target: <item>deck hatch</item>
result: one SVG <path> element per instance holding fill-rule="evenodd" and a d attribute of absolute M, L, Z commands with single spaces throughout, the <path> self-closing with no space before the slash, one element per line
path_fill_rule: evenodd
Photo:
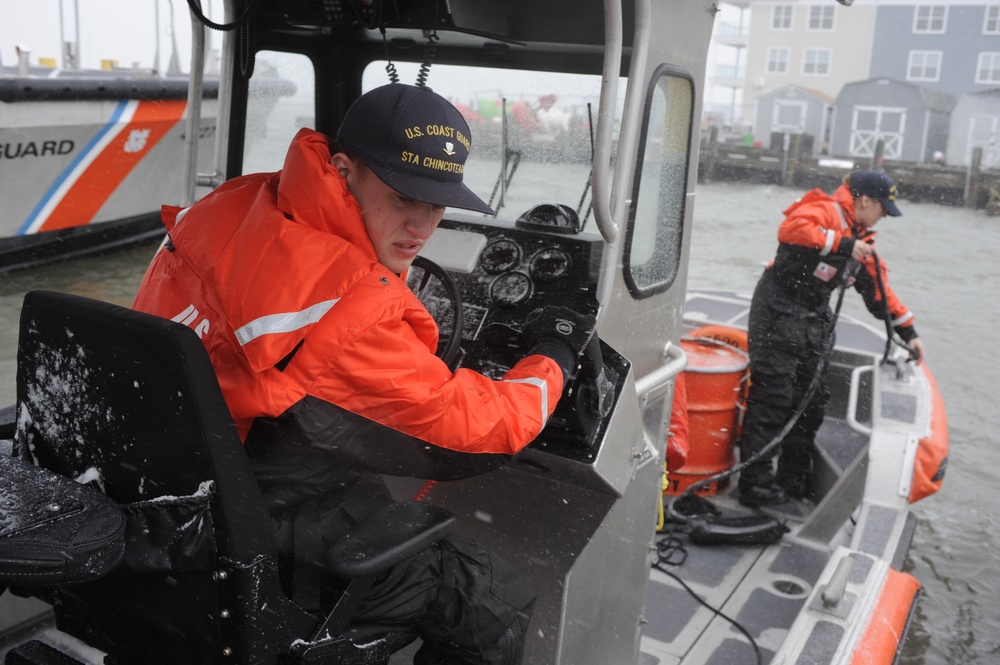
<path fill-rule="evenodd" d="M 793 543 L 782 548 L 768 568 L 769 572 L 801 579 L 810 584 L 815 584 L 829 559 L 829 554 L 823 551 L 799 545 Z"/>
<path fill-rule="evenodd" d="M 790 628 L 795 621 L 806 601 L 806 596 L 792 598 L 780 596 L 772 591 L 762 588 L 756 588 L 750 595 L 746 602 L 737 614 L 736 621 L 744 627 L 755 639 L 759 639 L 765 632 L 776 628 L 786 630 Z"/>

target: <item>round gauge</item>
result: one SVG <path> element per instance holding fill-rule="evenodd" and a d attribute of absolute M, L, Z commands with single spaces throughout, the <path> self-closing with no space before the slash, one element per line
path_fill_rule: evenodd
<path fill-rule="evenodd" d="M 565 250 L 554 247 L 549 247 L 536 252 L 531 258 L 529 268 L 531 277 L 540 282 L 553 282 L 564 276 L 570 269 L 571 261 L 570 256 Z"/>
<path fill-rule="evenodd" d="M 481 266 L 487 273 L 494 274 L 502 273 L 516 267 L 521 257 L 521 249 L 514 240 L 501 239 L 491 243 L 484 248 L 480 260 Z"/>
<path fill-rule="evenodd" d="M 526 301 L 532 295 L 532 282 L 529 276 L 522 272 L 514 271 L 498 276 L 490 286 L 490 297 L 495 304 L 502 307 L 513 307 Z"/>

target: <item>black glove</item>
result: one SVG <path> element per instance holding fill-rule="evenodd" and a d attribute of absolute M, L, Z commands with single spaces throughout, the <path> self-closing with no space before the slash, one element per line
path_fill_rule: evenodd
<path fill-rule="evenodd" d="M 593 336 L 596 325 L 596 318 L 592 315 L 584 315 L 566 307 L 549 305 L 535 310 L 527 318 L 523 331 L 523 335 L 531 354 L 545 355 L 556 361 L 562 370 L 564 381 L 573 375 L 577 362 L 577 358 L 584 352 Z"/>

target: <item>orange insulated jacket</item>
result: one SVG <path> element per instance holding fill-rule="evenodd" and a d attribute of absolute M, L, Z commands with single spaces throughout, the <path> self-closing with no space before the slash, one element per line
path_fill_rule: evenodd
<path fill-rule="evenodd" d="M 308 404 L 309 422 L 296 428 L 307 438 L 336 438 L 336 429 L 323 427 L 323 411 L 347 412 L 441 448 L 459 452 L 515 454 L 538 435 L 561 395 L 563 378 L 556 362 L 542 355 L 527 356 L 498 381 L 462 368 L 453 373 L 434 354 L 438 337 L 437 325 L 400 276 L 378 263 L 357 204 L 341 175 L 330 165 L 330 150 L 325 135 L 301 129 L 289 148 L 282 172 L 242 176 L 231 180 L 188 209 L 165 207 L 162 215 L 169 235 L 145 274 L 133 307 L 186 324 L 199 334 L 210 355 L 232 416 L 244 440 L 257 419 L 277 419 L 299 405 Z"/>
<path fill-rule="evenodd" d="M 826 309 L 831 293 L 841 281 L 842 273 L 851 261 L 851 253 L 855 242 L 865 242 L 874 246 L 876 231 L 857 227 L 854 200 L 847 186 L 841 186 L 830 196 L 818 189 L 810 191 L 784 211 L 786 217 L 778 229 L 779 249 L 769 270 L 788 295 L 810 309 Z M 869 311 L 877 318 L 889 321 L 905 342 L 917 336 L 913 326 L 913 316 L 889 286 L 887 266 L 872 255 L 861 261 L 861 269 L 852 280 L 852 285 L 862 296 Z"/>

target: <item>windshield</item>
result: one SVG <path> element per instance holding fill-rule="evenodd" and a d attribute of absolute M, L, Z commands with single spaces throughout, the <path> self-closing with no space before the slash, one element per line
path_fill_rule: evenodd
<path fill-rule="evenodd" d="M 477 194 L 489 203 L 502 219 L 515 219 L 539 203 L 560 203 L 575 210 L 588 231 L 594 231 L 593 214 L 589 215 L 592 145 L 598 111 L 601 83 L 601 76 L 498 69 L 484 69 L 465 66 L 433 65 L 426 84 L 456 105 L 469 124 L 474 146 L 466 167 L 464 182 Z M 365 71 L 363 85 L 366 91 L 389 82 L 384 62 L 372 62 Z M 400 81 L 417 81 L 418 66 L 411 63 L 395 63 Z M 624 96 L 624 78 L 620 83 L 620 92 Z"/>
<path fill-rule="evenodd" d="M 466 166 L 464 182 L 496 211 L 500 219 L 513 220 L 540 203 L 558 203 L 577 212 L 584 230 L 597 233 L 590 207 L 592 154 L 601 87 L 601 76 L 546 72 L 482 68 L 436 64 L 430 70 L 425 83 L 456 106 L 469 124 L 474 146 Z M 305 55 L 263 51 L 257 55 L 254 74 L 250 82 L 243 173 L 279 170 L 288 144 L 299 127 L 315 127 L 314 106 L 315 90 L 313 65 Z M 370 63 L 363 75 L 364 91 L 389 83 L 385 61 Z M 416 82 L 421 72 L 417 63 L 394 63 L 400 82 Z M 615 141 L 625 93 L 625 79 L 621 79 L 615 113 Z"/>

